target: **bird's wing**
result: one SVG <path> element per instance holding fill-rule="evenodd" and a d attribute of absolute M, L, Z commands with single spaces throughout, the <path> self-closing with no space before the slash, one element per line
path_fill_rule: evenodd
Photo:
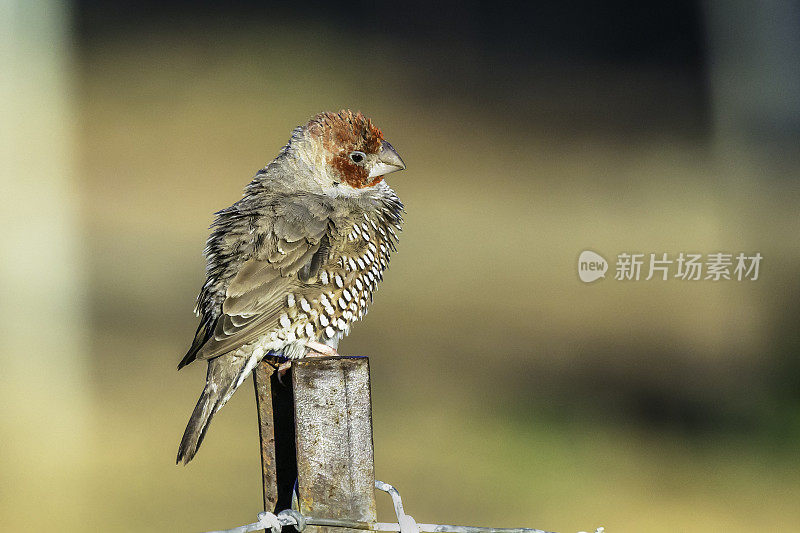
<path fill-rule="evenodd" d="M 218 318 L 211 333 L 197 352 L 196 359 L 210 359 L 228 352 L 255 340 L 260 336 L 279 327 L 279 318 L 286 305 L 287 294 L 302 287 L 315 277 L 320 265 L 326 261 L 329 221 L 326 216 L 316 215 L 297 207 L 292 213 L 284 209 L 273 220 L 262 252 L 244 262 L 229 284 L 222 305 L 222 312 Z"/>

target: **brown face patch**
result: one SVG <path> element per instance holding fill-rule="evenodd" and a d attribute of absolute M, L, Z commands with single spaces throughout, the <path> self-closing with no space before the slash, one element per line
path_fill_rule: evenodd
<path fill-rule="evenodd" d="M 314 136 L 318 138 L 330 155 L 328 162 L 339 174 L 344 182 L 355 188 L 362 188 L 375 185 L 381 181 L 382 177 L 370 180 L 367 169 L 363 166 L 354 163 L 350 158 L 350 154 L 354 151 L 361 151 L 367 154 L 377 154 L 381 148 L 383 137 L 382 132 L 366 117 L 360 112 L 354 113 L 349 110 L 343 110 L 338 113 L 327 112 L 319 114 L 310 120 L 307 126 L 308 131 Z"/>
<path fill-rule="evenodd" d="M 357 165 L 350 160 L 349 151 L 343 151 L 342 153 L 334 155 L 328 162 L 339 174 L 346 183 L 355 188 L 362 188 L 368 186 L 369 179 L 367 170 L 364 166 Z"/>

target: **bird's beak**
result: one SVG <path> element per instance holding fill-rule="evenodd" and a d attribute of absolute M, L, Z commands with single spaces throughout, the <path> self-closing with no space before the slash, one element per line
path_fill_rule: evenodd
<path fill-rule="evenodd" d="M 402 159 L 389 142 L 383 140 L 381 149 L 378 157 L 378 161 L 372 168 L 369 174 L 369 178 L 374 178 L 405 169 L 406 167 Z"/>

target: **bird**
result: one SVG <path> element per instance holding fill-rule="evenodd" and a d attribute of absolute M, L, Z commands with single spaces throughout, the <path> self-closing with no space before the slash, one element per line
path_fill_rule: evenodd
<path fill-rule="evenodd" d="M 395 249 L 403 223 L 404 205 L 383 177 L 406 168 L 405 162 L 372 121 L 359 111 L 322 112 L 296 128 L 275 159 L 256 173 L 236 203 L 216 213 L 205 248 L 206 279 L 198 296 L 195 311 L 201 320 L 189 349 L 178 365 L 178 370 L 197 360 L 208 361 L 206 383 L 180 442 L 176 463 L 192 461 L 206 434 L 213 415 L 220 410 L 263 358 L 288 361 L 311 356 L 337 355 L 338 343 L 366 313 Z"/>

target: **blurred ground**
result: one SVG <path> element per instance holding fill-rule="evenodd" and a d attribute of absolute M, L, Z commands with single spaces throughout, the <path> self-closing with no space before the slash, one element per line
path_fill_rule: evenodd
<path fill-rule="evenodd" d="M 313 28 L 285 28 L 265 34 L 250 24 L 206 40 L 202 24 L 187 32 L 158 31 L 103 37 L 82 47 L 78 61 L 79 181 L 91 309 L 91 426 L 88 446 L 72 480 L 92 505 L 65 520 L 64 529 L 119 531 L 198 531 L 252 522 L 260 504 L 256 423 L 249 384 L 219 413 L 197 459 L 186 468 L 173 466 L 177 443 L 205 376 L 200 364 L 176 374 L 175 367 L 194 332 L 193 301 L 203 280 L 202 247 L 213 212 L 234 202 L 254 172 L 274 157 L 294 126 L 321 110 L 354 107 L 373 117 L 409 165 L 389 181 L 407 205 L 407 223 L 397 255 L 367 319 L 342 344 L 340 352 L 372 357 L 377 476 L 400 489 L 408 512 L 424 522 L 533 527 L 566 532 L 604 526 L 611 532 L 790 530 L 800 519 L 797 395 L 791 385 L 796 376 L 797 269 L 800 264 L 798 160 L 757 151 L 717 151 L 681 112 L 681 76 L 670 71 L 630 72 L 604 69 L 587 89 L 563 72 L 543 90 L 533 70 L 519 85 L 541 91 L 542 98 L 500 101 L 426 99 L 411 91 L 402 58 L 385 53 L 362 54 L 347 41 Z M 758 282 L 579 282 L 574 268 L 579 252 L 588 248 L 612 258 L 619 252 L 758 251 L 765 257 Z M 38 502 L 15 510 L 6 528 L 18 531 Z M 625 95 L 644 94 L 649 102 L 624 106 Z M 353 57 L 358 57 L 358 72 L 381 73 L 381 77 L 353 75 Z M 662 127 L 631 128 L 638 120 Z M 388 502 L 381 500 L 384 519 L 391 516 Z"/>

